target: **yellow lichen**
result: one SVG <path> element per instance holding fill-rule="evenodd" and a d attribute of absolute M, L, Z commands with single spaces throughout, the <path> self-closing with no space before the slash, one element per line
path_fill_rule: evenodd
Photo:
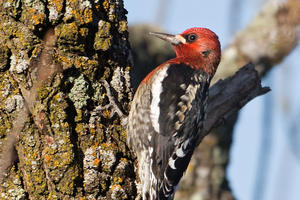
<path fill-rule="evenodd" d="M 44 22 L 45 18 L 45 14 L 43 13 L 41 13 L 32 8 L 29 8 L 28 11 L 29 14 L 31 14 L 31 22 L 32 20 L 34 25 L 42 24 Z"/>
<path fill-rule="evenodd" d="M 93 18 L 93 11 L 90 9 L 85 9 L 83 15 L 84 13 L 84 21 L 85 23 L 89 23 L 92 22 Z"/>
<path fill-rule="evenodd" d="M 110 36 L 106 38 L 98 38 L 95 40 L 94 47 L 97 50 L 101 50 L 105 51 L 108 50 L 111 45 L 111 42 L 112 36 Z"/>
<path fill-rule="evenodd" d="M 112 189 L 121 188 L 123 187 L 119 184 L 114 184 L 113 186 L 112 184 Z"/>
<path fill-rule="evenodd" d="M 93 60 L 89 59 L 88 62 L 89 65 L 93 65 L 95 66 L 99 63 L 95 60 Z"/>
<path fill-rule="evenodd" d="M 122 181 L 124 180 L 120 177 L 114 177 L 113 181 L 117 184 L 124 182 Z"/>
<path fill-rule="evenodd" d="M 59 55 L 58 55 L 57 59 L 61 64 L 62 62 L 62 66 L 63 65 L 65 69 L 73 66 L 73 63 L 71 58 L 65 56 Z"/>
<path fill-rule="evenodd" d="M 127 21 L 123 20 L 121 21 L 119 21 L 119 25 L 118 29 L 119 33 L 124 33 L 122 32 L 127 31 Z"/>
<path fill-rule="evenodd" d="M 76 109 L 77 113 L 77 115 L 76 115 L 74 120 L 76 121 L 74 122 L 78 122 L 81 121 L 84 113 L 83 113 L 81 109 Z"/>
<path fill-rule="evenodd" d="M 107 185 L 105 181 L 104 180 L 100 180 L 101 189 L 104 190 L 108 189 L 107 188 Z"/>
<path fill-rule="evenodd" d="M 100 159 L 96 158 L 93 162 L 94 165 L 97 166 L 99 165 L 100 161 Z"/>
<path fill-rule="evenodd" d="M 103 113 L 103 115 L 105 118 L 109 118 L 110 116 L 110 111 L 106 109 Z"/>
<path fill-rule="evenodd" d="M 47 200 L 58 200 L 58 195 L 57 197 L 56 192 L 53 192 L 51 191 L 48 196 Z"/>
<path fill-rule="evenodd" d="M 110 32 L 111 28 L 111 24 L 110 23 L 106 21 L 100 20 L 98 24 L 98 31 L 95 36 L 94 47 L 96 50 L 100 50 L 104 51 L 108 50 L 112 43 L 112 36 Z"/>
<path fill-rule="evenodd" d="M 68 41 L 72 41 L 77 39 L 78 27 L 75 22 L 71 22 L 73 23 L 64 24 L 60 26 L 55 28 L 55 33 L 58 37 L 59 35 L 59 39 L 63 39 Z"/>
<path fill-rule="evenodd" d="M 113 143 L 102 143 L 101 146 L 103 150 L 108 150 L 117 149 L 117 146 Z"/>
<path fill-rule="evenodd" d="M 81 68 L 85 69 L 85 66 L 87 69 L 88 65 L 87 63 L 88 58 L 86 57 L 79 56 L 75 58 L 75 62 L 74 64 L 76 68 Z"/>
<path fill-rule="evenodd" d="M 80 27 L 79 32 L 82 37 L 86 37 L 88 34 L 88 28 L 81 28 Z"/>
<path fill-rule="evenodd" d="M 63 0 L 49 0 L 49 4 L 53 4 L 56 8 L 58 12 L 61 12 L 63 7 Z"/>
<path fill-rule="evenodd" d="M 96 133 L 96 129 L 92 128 L 89 129 L 89 130 L 91 134 L 95 134 Z"/>
<path fill-rule="evenodd" d="M 51 156 L 47 154 L 45 154 L 44 157 L 45 162 L 49 162 L 51 160 Z"/>
<path fill-rule="evenodd" d="M 76 132 L 79 133 L 86 132 L 84 126 L 84 124 L 82 123 L 77 123 L 75 129 Z"/>
<path fill-rule="evenodd" d="M 46 98 L 49 94 L 49 92 L 50 92 L 48 87 L 44 85 L 38 90 L 38 99 L 42 100 L 42 99 Z"/>
<path fill-rule="evenodd" d="M 104 10 L 105 9 L 109 8 L 109 1 L 107 0 L 105 0 L 102 5 L 103 5 Z"/>

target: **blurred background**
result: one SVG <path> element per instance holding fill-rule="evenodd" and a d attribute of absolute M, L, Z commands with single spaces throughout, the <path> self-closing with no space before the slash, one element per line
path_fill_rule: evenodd
<path fill-rule="evenodd" d="M 268 86 L 273 90 L 266 95 L 256 98 L 248 104 L 229 122 L 225 122 L 224 126 L 208 136 L 201 144 L 187 172 L 187 177 L 182 181 L 177 199 L 215 199 L 264 200 L 300 200 L 300 78 L 300 49 L 297 44 L 300 19 L 295 10 L 298 5 L 297 1 L 255 0 L 213 0 L 209 1 L 199 0 L 154 0 L 150 1 L 130 0 L 125 1 L 125 7 L 128 11 L 128 20 L 130 28 L 130 36 L 135 64 L 134 72 L 138 74 L 132 80 L 135 88 L 143 77 L 158 64 L 173 56 L 170 46 L 157 39 L 153 39 L 147 34 L 152 29 L 174 34 L 180 33 L 191 27 L 206 27 L 214 31 L 219 37 L 224 52 L 221 65 L 220 74 L 232 67 L 231 62 L 240 67 L 250 60 L 257 65 L 263 80 L 263 86 Z M 287 18 L 295 17 L 291 21 L 278 17 L 282 12 L 295 13 L 291 15 L 283 15 Z M 255 36 L 248 37 L 253 29 L 262 31 L 256 31 Z M 242 56 L 232 61 L 231 57 L 237 54 Z M 238 53 L 231 50 L 236 46 L 240 47 Z M 256 54 L 264 54 L 258 60 Z M 218 79 L 229 75 L 217 75 Z M 260 34 L 264 34 L 266 38 L 260 39 Z M 256 25 L 261 27 L 255 29 Z M 277 37 L 282 32 L 281 36 Z"/>

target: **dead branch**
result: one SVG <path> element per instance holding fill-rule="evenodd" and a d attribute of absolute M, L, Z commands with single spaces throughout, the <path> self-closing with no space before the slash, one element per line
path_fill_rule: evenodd
<path fill-rule="evenodd" d="M 247 103 L 251 100 L 258 96 L 263 95 L 271 90 L 267 87 L 262 87 L 260 78 L 253 64 L 249 63 L 238 71 L 235 75 L 224 80 L 221 80 L 212 86 L 210 89 L 208 104 L 207 117 L 206 121 L 204 123 L 204 127 L 200 134 L 204 136 L 201 139 L 211 131 L 211 129 L 219 125 L 225 120 L 235 113 Z"/>

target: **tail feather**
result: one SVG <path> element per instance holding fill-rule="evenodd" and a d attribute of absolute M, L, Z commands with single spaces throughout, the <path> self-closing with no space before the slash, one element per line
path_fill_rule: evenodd
<path fill-rule="evenodd" d="M 186 141 L 182 143 L 176 148 L 175 149 L 172 155 L 169 159 L 169 162 L 165 170 L 164 175 L 164 179 L 161 184 L 160 186 L 159 193 L 160 200 L 172 200 L 178 184 L 183 175 L 187 168 L 193 153 L 194 149 L 194 145 L 191 144 L 192 140 L 186 140 Z"/>

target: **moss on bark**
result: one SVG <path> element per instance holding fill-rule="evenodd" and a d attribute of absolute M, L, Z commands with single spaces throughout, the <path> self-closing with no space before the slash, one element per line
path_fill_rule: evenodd
<path fill-rule="evenodd" d="M 8 174 L 0 188 L 0 199 L 133 199 L 135 195 L 135 176 L 132 157 L 126 145 L 126 133 L 121 123 L 126 117 L 131 96 L 129 76 L 129 70 L 131 65 L 126 18 L 126 11 L 121 0 L 103 0 L 99 1 L 77 0 L 52 0 L 46 1 L 32 0 L 30 1 L 7 1 L 1 3 L 0 14 L 1 49 L 0 54 L 0 71 L 1 89 L 0 94 L 1 102 L 8 102 L 0 106 L 0 128 L 1 144 L 5 143 L 6 138 L 10 133 L 14 121 L 20 109 L 28 106 L 28 114 L 25 118 L 24 127 L 18 135 L 18 140 L 15 146 L 18 158 L 9 170 Z M 47 36 L 50 29 L 54 30 L 53 35 Z"/>

